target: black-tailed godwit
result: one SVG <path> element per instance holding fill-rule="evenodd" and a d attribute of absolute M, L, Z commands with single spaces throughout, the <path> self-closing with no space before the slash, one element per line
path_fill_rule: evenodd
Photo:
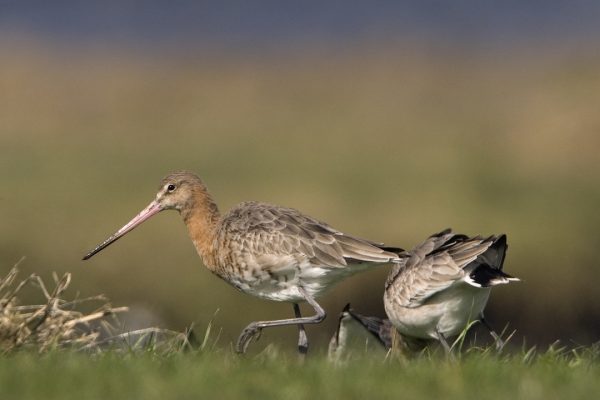
<path fill-rule="evenodd" d="M 487 238 L 467 236 L 453 233 L 449 229 L 432 236 L 409 252 L 410 257 L 406 258 L 399 264 L 394 266 L 388 277 L 385 287 L 384 302 L 386 312 L 390 320 L 400 333 L 406 337 L 420 339 L 435 339 L 440 341 L 449 354 L 451 349 L 446 339 L 463 331 L 471 321 L 479 320 L 486 326 L 496 341 L 497 348 L 501 349 L 503 345 L 502 341 L 485 320 L 483 312 L 489 297 L 492 286 L 520 280 L 503 272 L 502 268 L 507 248 L 506 235 L 492 236 Z"/>
<path fill-rule="evenodd" d="M 293 209 L 257 202 L 245 202 L 238 205 L 222 217 L 215 202 L 200 178 L 190 172 L 178 172 L 169 175 L 162 180 L 155 198 L 149 205 L 128 223 L 85 256 L 85 261 L 154 215 L 165 210 L 178 210 L 188 229 L 189 235 L 205 266 L 211 271 L 241 291 L 268 300 L 289 302 L 293 304 L 295 318 L 250 323 L 241 334 L 235 347 L 238 352 L 245 352 L 251 339 L 260 333 L 263 328 L 287 325 L 297 325 L 299 329 L 298 349 L 303 354 L 308 350 L 308 342 L 303 325 L 320 323 L 327 315 L 316 299 L 340 280 L 374 265 L 399 262 L 405 257 L 402 249 L 389 247 L 374 242 L 344 234 L 328 225 Z M 301 317 L 298 302 L 306 302 L 314 308 L 316 315 L 309 317 Z"/>

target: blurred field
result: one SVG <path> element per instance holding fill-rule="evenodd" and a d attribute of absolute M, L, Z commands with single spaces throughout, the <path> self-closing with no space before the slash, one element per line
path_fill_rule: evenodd
<path fill-rule="evenodd" d="M 180 399 L 211 398 L 303 399 L 326 398 L 362 399 L 366 398 L 389 399 L 405 398 L 416 399 L 501 399 L 512 398 L 536 400 L 569 399 L 593 399 L 600 389 L 598 364 L 591 354 L 575 356 L 549 352 L 532 359 L 519 355 L 502 359 L 474 354 L 457 364 L 437 359 L 422 359 L 407 363 L 377 360 L 366 357 L 355 362 L 335 367 L 319 357 L 300 366 L 297 362 L 280 356 L 272 358 L 268 355 L 249 360 L 239 358 L 231 354 L 189 354 L 160 359 L 148 355 L 140 357 L 126 357 L 109 354 L 93 358 L 81 354 L 55 353 L 41 357 L 23 353 L 10 358 L 0 358 L 0 393 L 4 399 L 106 399 Z"/>
<path fill-rule="evenodd" d="M 87 263 L 79 261 L 85 252 L 129 220 L 150 201 L 161 177 L 171 170 L 190 169 L 202 176 L 224 211 L 242 200 L 261 200 L 298 208 L 349 233 L 408 248 L 431 233 L 450 226 L 466 234 L 508 233 L 510 249 L 505 268 L 524 282 L 494 290 L 487 313 L 492 324 L 517 330 L 516 343 L 548 343 L 560 338 L 569 344 L 595 342 L 600 337 L 600 300 L 597 295 L 600 205 L 600 59 L 582 52 L 527 51 L 483 56 L 473 52 L 423 48 L 413 44 L 367 45 L 331 52 L 316 49 L 261 55 L 210 52 L 147 54 L 97 48 L 60 48 L 36 41 L 0 41 L 0 167 L 3 186 L 0 196 L 0 276 L 22 256 L 28 257 L 21 267 L 24 272 L 72 272 L 82 295 L 105 293 L 115 305 L 130 305 L 135 316 L 127 324 L 155 324 L 180 330 L 194 321 L 204 327 L 219 308 L 214 324 L 223 329 L 220 342 L 225 348 L 251 320 L 291 316 L 290 305 L 268 303 L 245 296 L 204 270 L 176 213 L 161 215 Z M 324 325 L 310 330 L 310 338 L 326 339 L 333 331 L 334 317 L 349 300 L 360 313 L 383 315 L 382 289 L 387 267 L 354 277 L 334 289 L 323 301 L 330 316 Z M 294 328 L 266 331 L 256 349 L 274 340 L 293 350 Z"/>

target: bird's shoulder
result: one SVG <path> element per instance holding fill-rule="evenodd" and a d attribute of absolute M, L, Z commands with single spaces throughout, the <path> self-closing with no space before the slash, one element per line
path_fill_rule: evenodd
<path fill-rule="evenodd" d="M 256 256 L 267 255 L 292 255 L 301 256 L 311 259 L 321 256 L 325 264 L 333 266 L 340 266 L 345 265 L 341 249 L 336 246 L 336 241 L 334 237 L 338 232 L 325 223 L 321 222 L 294 209 L 261 202 L 244 202 L 231 209 L 223 219 L 221 226 L 222 234 L 230 238 L 234 238 L 232 245 Z M 322 250 L 326 250 L 324 255 Z"/>
<path fill-rule="evenodd" d="M 233 208 L 224 216 L 222 224 L 227 230 L 248 233 L 261 232 L 291 234 L 301 236 L 314 237 L 311 233 L 330 234 L 335 234 L 339 232 L 323 222 L 304 214 L 297 209 L 280 206 L 268 203 L 252 201 L 248 201 L 239 204 Z"/>

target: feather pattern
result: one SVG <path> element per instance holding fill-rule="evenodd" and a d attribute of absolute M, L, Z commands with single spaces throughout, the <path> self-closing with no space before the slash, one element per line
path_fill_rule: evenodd
<path fill-rule="evenodd" d="M 403 264 L 396 265 L 391 272 L 386 282 L 386 291 L 394 292 L 393 297 L 398 304 L 405 307 L 418 307 L 429 298 L 437 293 L 466 278 L 479 263 L 472 264 L 478 257 L 487 252 L 490 246 L 505 236 L 482 238 L 478 236 L 470 238 L 464 235 L 455 235 L 448 229 L 430 237 L 424 242 L 415 247 Z M 493 269 L 501 270 L 502 262 L 490 265 Z M 503 262 L 503 256 L 496 259 Z"/>
<path fill-rule="evenodd" d="M 420 338 L 437 338 L 437 332 L 444 334 L 453 335 L 460 331 L 471 318 L 477 318 L 481 315 L 489 297 L 489 287 L 495 285 L 517 280 L 502 271 L 505 254 L 507 247 L 505 235 L 485 237 L 470 237 L 453 233 L 449 228 L 430 237 L 409 252 L 409 256 L 400 263 L 394 266 L 387 279 L 385 287 L 384 304 L 389 318 L 400 332 L 408 336 Z"/>
<path fill-rule="evenodd" d="M 400 261 L 406 256 L 401 248 L 389 248 L 377 243 L 344 234 L 325 223 L 303 214 L 296 210 L 258 202 L 244 202 L 233 208 L 221 221 L 212 247 L 217 248 L 213 271 L 242 290 L 263 297 L 272 299 L 276 296 L 295 299 L 293 285 L 299 285 L 306 288 L 312 295 L 317 296 L 334 282 L 369 266 Z M 292 294 L 282 294 L 288 288 Z"/>

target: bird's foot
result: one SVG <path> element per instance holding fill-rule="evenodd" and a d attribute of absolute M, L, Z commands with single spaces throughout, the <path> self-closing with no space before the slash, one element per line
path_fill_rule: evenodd
<path fill-rule="evenodd" d="M 299 334 L 298 349 L 299 354 L 302 356 L 306 355 L 308 351 L 309 345 L 308 346 L 308 341 L 306 333 L 304 330 L 301 330 Z"/>
<path fill-rule="evenodd" d="M 253 339 L 258 340 L 260 337 L 262 330 L 262 328 L 253 323 L 249 324 L 242 332 L 239 337 L 236 346 L 236 352 L 243 355 L 246 351 L 249 344 Z"/>
<path fill-rule="evenodd" d="M 298 351 L 301 356 L 303 356 L 307 354 L 308 352 L 308 343 L 302 343 L 298 345 Z"/>

